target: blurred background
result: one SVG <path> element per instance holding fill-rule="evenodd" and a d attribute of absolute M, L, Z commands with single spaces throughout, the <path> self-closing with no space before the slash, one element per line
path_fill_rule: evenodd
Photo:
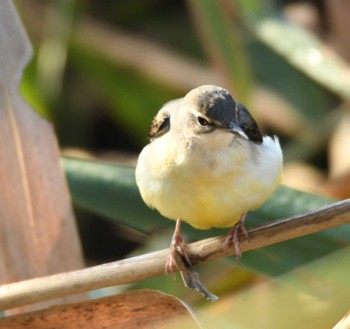
<path fill-rule="evenodd" d="M 20 88 L 22 94 L 33 108 L 53 123 L 63 155 L 133 166 L 141 149 L 147 142 L 147 133 L 152 119 L 165 101 L 183 96 L 191 89 L 203 84 L 216 84 L 228 89 L 236 99 L 247 106 L 266 134 L 277 134 L 281 139 L 285 160 L 284 185 L 328 198 L 343 199 L 350 196 L 350 114 L 349 110 L 350 82 L 349 1 L 322 0 L 318 1 L 198 0 L 177 1 L 151 0 L 136 1 L 128 0 L 101 1 L 83 0 L 16 0 L 15 2 L 33 46 L 33 59 L 27 68 Z M 109 220 L 80 207 L 75 208 L 87 264 L 96 264 L 121 258 L 127 255 L 148 238 L 144 233 Z M 227 264 L 223 273 L 235 271 L 237 280 L 229 285 L 239 288 L 263 280 L 258 274 Z M 153 250 L 160 246 L 152 239 Z M 216 290 L 229 291 L 222 287 Z M 158 280 L 154 285 L 160 287 Z"/>

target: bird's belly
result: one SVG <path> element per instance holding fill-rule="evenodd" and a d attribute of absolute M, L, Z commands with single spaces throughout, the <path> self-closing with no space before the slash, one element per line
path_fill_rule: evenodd
<path fill-rule="evenodd" d="M 242 215 L 249 210 L 256 208 L 263 203 L 271 192 L 255 181 L 254 178 L 242 180 L 236 173 L 227 173 L 219 177 L 213 177 L 209 175 L 197 175 L 187 176 L 175 175 L 171 178 L 168 177 L 164 182 L 159 182 L 159 193 L 154 193 L 151 204 L 157 209 L 166 217 L 174 219 L 179 218 L 189 223 L 196 228 L 203 229 L 207 229 L 213 227 L 231 227 L 239 220 Z"/>

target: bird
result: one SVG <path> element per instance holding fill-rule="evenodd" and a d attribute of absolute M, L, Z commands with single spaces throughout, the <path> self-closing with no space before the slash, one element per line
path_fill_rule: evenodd
<path fill-rule="evenodd" d="M 150 142 L 144 147 L 139 155 L 135 172 L 136 182 L 143 200 L 151 208 L 155 209 L 166 218 L 177 221 L 172 239 L 165 268 L 166 273 L 176 271 L 175 254 L 179 252 L 190 266 L 190 258 L 186 250 L 186 245 L 181 235 L 181 222 L 185 221 L 197 229 L 209 229 L 213 227 L 230 228 L 223 244 L 224 251 L 233 245 L 238 262 L 242 254 L 239 245 L 239 235 L 242 233 L 248 237 L 244 224 L 246 214 L 262 205 L 279 185 L 282 178 L 283 156 L 278 137 L 262 135 L 258 125 L 244 105 L 237 102 L 226 89 L 213 85 L 203 85 L 188 92 L 184 97 L 167 102 L 159 111 L 153 120 L 148 135 Z"/>

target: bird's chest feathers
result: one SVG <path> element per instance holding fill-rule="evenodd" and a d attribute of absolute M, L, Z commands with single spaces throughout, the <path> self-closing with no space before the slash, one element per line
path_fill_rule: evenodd
<path fill-rule="evenodd" d="M 230 183 L 240 176 L 245 170 L 245 163 L 249 156 L 250 150 L 244 145 L 236 141 L 229 135 L 227 139 L 220 138 L 215 139 L 210 143 L 202 144 L 195 141 L 190 147 L 184 148 L 177 153 L 177 157 L 172 159 L 173 165 L 168 167 L 169 169 L 164 178 L 175 188 L 185 189 L 190 185 L 191 189 L 203 191 L 205 189 L 211 189 L 212 191 L 217 187 L 223 186 L 229 179 Z"/>
<path fill-rule="evenodd" d="M 236 203 L 236 207 L 232 207 L 233 200 L 238 201 L 240 197 L 238 193 L 240 184 L 241 177 L 246 176 L 245 170 L 245 163 L 248 151 L 244 148 L 241 151 L 241 145 L 236 146 L 228 143 L 223 148 L 208 148 L 194 147 L 178 155 L 177 159 L 172 159 L 173 163 L 160 177 L 159 186 L 162 191 L 158 208 L 163 207 L 163 212 L 167 217 L 174 218 L 171 214 L 176 214 L 196 227 L 201 228 L 216 226 L 226 227 L 232 225 L 232 221 L 236 220 L 243 212 L 240 206 Z M 237 181 L 237 189 L 235 186 Z"/>

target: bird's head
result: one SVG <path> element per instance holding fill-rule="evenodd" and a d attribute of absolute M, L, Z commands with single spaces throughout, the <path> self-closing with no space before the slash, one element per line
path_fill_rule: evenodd
<path fill-rule="evenodd" d="M 183 98 L 169 102 L 163 106 L 153 121 L 148 137 L 152 140 L 165 134 L 172 129 L 179 131 L 185 131 L 189 134 L 196 135 L 208 139 L 214 136 L 229 136 L 227 133 L 257 144 L 261 144 L 263 139 L 257 124 L 246 108 L 241 104 L 235 101 L 226 89 L 212 85 L 205 85 L 192 90 Z"/>
<path fill-rule="evenodd" d="M 226 89 L 212 85 L 205 85 L 192 90 L 183 99 L 181 107 L 187 119 L 185 120 L 190 125 L 192 130 L 197 134 L 209 134 L 213 132 L 223 132 L 230 133 L 238 137 L 252 142 L 258 144 L 262 143 L 262 136 L 257 124 L 248 111 L 243 105 L 235 101 Z"/>

